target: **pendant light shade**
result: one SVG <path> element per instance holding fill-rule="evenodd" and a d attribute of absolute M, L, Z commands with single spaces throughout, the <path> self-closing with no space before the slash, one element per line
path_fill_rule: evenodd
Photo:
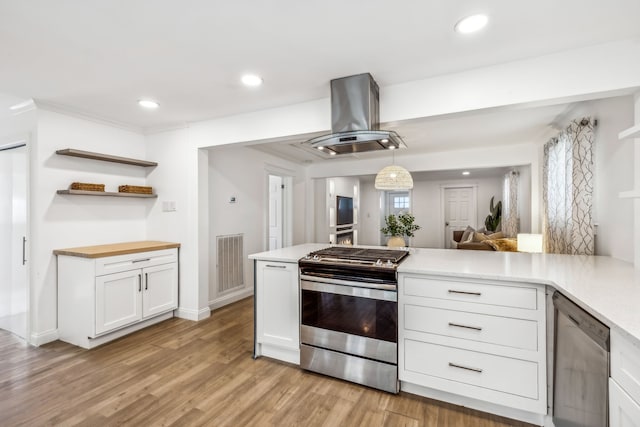
<path fill-rule="evenodd" d="M 403 167 L 394 164 L 383 168 L 383 169 L 378 172 L 375 179 L 375 188 L 379 190 L 407 190 L 413 188 L 413 180 L 411 174 Z"/>

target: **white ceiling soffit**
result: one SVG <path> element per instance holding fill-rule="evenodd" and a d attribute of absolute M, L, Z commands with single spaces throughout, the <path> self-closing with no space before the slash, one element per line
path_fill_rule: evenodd
<path fill-rule="evenodd" d="M 414 154 L 458 150 L 516 144 L 533 143 L 545 141 L 557 133 L 556 124 L 558 117 L 563 117 L 567 112 L 576 108 L 576 104 L 560 104 L 541 107 L 486 110 L 438 117 L 434 117 L 382 124 L 384 128 L 398 131 L 407 145 L 406 153 Z M 272 155 L 298 163 L 310 163 L 329 158 L 326 154 L 312 148 L 304 142 L 308 139 L 304 135 L 254 143 L 250 147 Z M 330 161 L 352 160 L 356 158 L 369 159 L 390 156 L 387 151 L 378 151 L 330 157 Z"/>
<path fill-rule="evenodd" d="M 213 0 L 157 1 L 152 0 L 124 1 L 71 0 L 63 2 L 37 0 L 0 2 L 0 93 L 8 93 L 144 129 L 166 128 L 185 123 L 328 97 L 330 79 L 370 71 L 381 87 L 606 42 L 639 36 L 640 1 L 564 0 L 542 0 L 525 4 L 514 0 L 462 1 L 455 2 L 366 0 L 307 2 L 281 0 L 274 2 L 240 2 Z M 452 27 L 463 16 L 483 11 L 490 16 L 490 25 L 477 35 L 459 36 Z M 241 85 L 240 76 L 247 71 L 263 76 L 264 86 L 249 89 Z M 135 101 L 148 96 L 160 102 L 160 108 L 153 111 L 140 109 Z"/>

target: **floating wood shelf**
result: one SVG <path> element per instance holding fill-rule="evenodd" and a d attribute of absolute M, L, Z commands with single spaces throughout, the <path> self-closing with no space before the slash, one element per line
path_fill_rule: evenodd
<path fill-rule="evenodd" d="M 79 190 L 57 190 L 57 194 L 64 195 L 80 195 L 95 196 L 118 197 L 141 198 L 158 198 L 157 194 L 144 194 L 132 193 L 110 192 L 89 191 Z"/>
<path fill-rule="evenodd" d="M 116 156 L 73 149 L 69 148 L 67 149 L 56 150 L 56 154 L 61 155 L 85 158 L 116 163 L 126 164 L 143 167 L 154 167 L 158 165 L 156 162 Z"/>
<path fill-rule="evenodd" d="M 636 125 L 632 127 L 622 131 L 619 134 L 619 140 L 629 139 L 636 138 L 640 138 L 640 125 Z"/>

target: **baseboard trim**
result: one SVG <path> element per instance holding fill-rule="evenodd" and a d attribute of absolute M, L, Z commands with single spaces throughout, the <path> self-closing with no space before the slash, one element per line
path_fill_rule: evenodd
<path fill-rule="evenodd" d="M 209 306 L 211 310 L 214 310 L 230 304 L 253 295 L 253 288 L 249 288 L 239 292 L 226 295 L 216 299 L 209 302 Z"/>
<path fill-rule="evenodd" d="M 35 346 L 39 346 L 55 341 L 59 339 L 59 334 L 57 329 L 53 329 L 48 331 L 38 333 L 34 332 L 30 333 L 29 343 Z"/>
<path fill-rule="evenodd" d="M 188 320 L 195 321 L 199 321 L 207 318 L 211 316 L 211 311 L 209 307 L 204 308 L 199 310 L 188 309 L 179 307 L 174 313 L 176 317 Z"/>
<path fill-rule="evenodd" d="M 548 421 L 546 418 L 550 418 L 545 415 L 508 407 L 483 401 L 468 397 L 455 394 L 440 390 L 433 389 L 401 381 L 400 389 L 405 392 L 418 395 L 429 398 L 446 402 L 484 412 L 541 426 L 546 426 Z"/>

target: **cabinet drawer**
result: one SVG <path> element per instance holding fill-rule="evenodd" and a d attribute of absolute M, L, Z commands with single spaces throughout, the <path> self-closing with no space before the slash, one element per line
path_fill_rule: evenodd
<path fill-rule="evenodd" d="M 611 377 L 609 380 L 609 398 L 610 402 L 609 409 L 609 423 L 610 427 L 640 427 L 640 406 L 623 390 L 619 386 Z"/>
<path fill-rule="evenodd" d="M 445 346 L 405 339 L 404 369 L 424 375 L 431 376 L 488 389 L 533 399 L 538 399 L 538 364 L 534 362 L 521 360 Z"/>
<path fill-rule="evenodd" d="M 177 249 L 167 249 L 163 250 L 151 251 L 100 258 L 96 258 L 96 276 L 99 276 L 136 269 L 176 262 L 177 262 Z"/>
<path fill-rule="evenodd" d="M 535 351 L 538 347 L 537 331 L 538 325 L 536 321 L 465 312 L 412 305 L 404 305 L 404 329 L 464 339 Z"/>
<path fill-rule="evenodd" d="M 537 310 L 537 303 L 536 287 L 522 287 L 509 285 L 481 283 L 420 277 L 405 276 L 402 285 L 404 295 L 443 299 L 450 300 L 527 309 Z"/>
<path fill-rule="evenodd" d="M 640 403 L 640 348 L 635 346 L 625 337 L 615 330 L 611 329 L 611 376 L 635 401 Z"/>

